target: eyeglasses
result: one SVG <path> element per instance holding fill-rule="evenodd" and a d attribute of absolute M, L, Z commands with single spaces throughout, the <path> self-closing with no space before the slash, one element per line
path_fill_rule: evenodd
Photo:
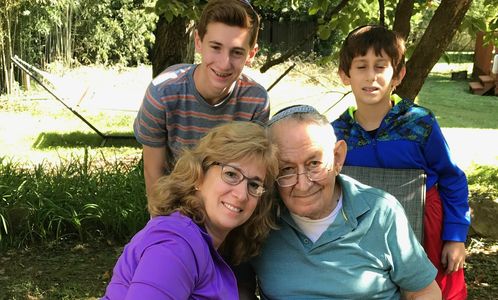
<path fill-rule="evenodd" d="M 239 184 L 246 179 L 247 181 L 247 190 L 249 194 L 255 197 L 261 197 L 265 191 L 263 184 L 259 181 L 248 177 L 243 174 L 241 170 L 236 167 L 226 164 L 218 162 L 214 162 L 210 165 L 217 165 L 221 166 L 221 177 L 224 182 L 230 185 L 235 186 Z"/>
<path fill-rule="evenodd" d="M 293 167 L 285 168 L 281 170 L 281 174 L 284 174 L 276 178 L 277 184 L 281 187 L 288 187 L 293 186 L 297 184 L 299 175 L 304 174 L 309 181 L 313 182 L 322 180 L 326 178 L 331 168 L 328 168 L 323 162 L 319 161 L 314 161 L 305 167 L 305 171 L 297 174 L 297 169 Z"/>

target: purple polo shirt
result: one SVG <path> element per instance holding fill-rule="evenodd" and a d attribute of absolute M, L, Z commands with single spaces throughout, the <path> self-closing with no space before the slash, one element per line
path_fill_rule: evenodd
<path fill-rule="evenodd" d="M 178 213 L 174 213 L 168 216 L 160 216 L 152 218 L 141 231 L 137 233 L 125 247 L 114 268 L 112 278 L 102 299 L 229 299 L 238 299 L 238 294 L 236 280 L 231 270 L 214 248 L 210 236 L 189 218 Z"/>

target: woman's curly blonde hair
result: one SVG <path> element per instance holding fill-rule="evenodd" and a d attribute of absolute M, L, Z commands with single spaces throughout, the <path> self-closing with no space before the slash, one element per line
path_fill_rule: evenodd
<path fill-rule="evenodd" d="M 273 213 L 273 205 L 274 181 L 278 173 L 277 147 L 271 143 L 264 127 L 258 124 L 250 122 L 234 121 L 211 129 L 199 142 L 195 148 L 184 150 L 170 175 L 162 177 L 155 185 L 148 201 L 148 209 L 151 216 L 168 215 L 177 211 L 190 218 L 199 225 L 203 226 L 207 217 L 202 200 L 196 194 L 195 188 L 203 179 L 204 174 L 213 162 L 229 163 L 244 160 L 260 162 L 267 168 L 264 182 L 265 192 L 259 201 L 253 214 L 244 224 L 232 230 L 218 250 L 235 265 L 258 254 L 262 243 L 269 233 L 270 229 L 275 228 Z"/>

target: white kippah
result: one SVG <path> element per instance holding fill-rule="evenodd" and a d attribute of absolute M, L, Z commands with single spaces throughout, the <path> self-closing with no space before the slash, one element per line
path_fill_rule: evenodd
<path fill-rule="evenodd" d="M 272 116 L 272 118 L 268 121 L 267 126 L 271 126 L 275 123 L 281 120 L 294 114 L 301 113 L 308 113 L 319 114 L 319 113 L 313 106 L 307 105 L 294 105 L 282 109 Z"/>

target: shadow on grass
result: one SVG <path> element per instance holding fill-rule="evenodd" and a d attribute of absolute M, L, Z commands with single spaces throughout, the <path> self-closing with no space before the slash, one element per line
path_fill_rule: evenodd
<path fill-rule="evenodd" d="M 56 147 L 65 147 L 69 148 L 86 146 L 87 147 L 128 147 L 141 148 L 141 146 L 135 139 L 132 133 L 128 132 L 122 133 L 115 133 L 108 135 L 105 139 L 95 133 L 79 132 L 63 133 L 49 132 L 46 132 L 39 134 L 32 147 L 36 149 L 44 149 Z"/>

